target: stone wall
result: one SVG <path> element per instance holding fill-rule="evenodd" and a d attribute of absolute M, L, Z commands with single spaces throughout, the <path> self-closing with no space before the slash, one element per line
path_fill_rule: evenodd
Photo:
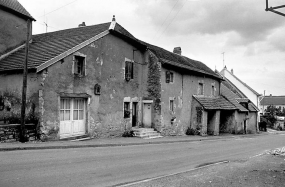
<path fill-rule="evenodd" d="M 141 98 L 146 93 L 146 83 L 143 79 L 147 72 L 147 65 L 144 59 L 144 54 L 133 46 L 118 38 L 110 34 L 77 51 L 86 56 L 86 76 L 76 77 L 72 74 L 73 54 L 68 56 L 62 60 L 45 69 L 41 74 L 42 79 L 41 84 L 42 93 L 40 99 L 41 117 L 42 115 L 41 128 L 47 131 L 53 130 L 56 133 L 49 138 L 58 139 L 60 134 L 59 123 L 59 113 L 60 93 L 86 94 L 89 95 L 88 104 L 86 108 L 87 113 L 86 120 L 87 121 L 86 128 L 90 136 L 95 137 L 101 137 L 120 136 L 129 124 L 131 119 L 124 119 L 123 114 L 123 102 L 125 97 L 135 98 Z M 134 60 L 134 79 L 128 81 L 124 80 L 125 64 L 126 59 Z M 101 95 L 94 95 L 94 85 L 98 83 L 101 87 Z"/>
<path fill-rule="evenodd" d="M 24 43 L 27 37 L 27 24 L 26 20 L 15 15 L 2 9 L 0 9 L 0 24 L 1 22 L 0 29 L 0 56 L 6 52 Z"/>

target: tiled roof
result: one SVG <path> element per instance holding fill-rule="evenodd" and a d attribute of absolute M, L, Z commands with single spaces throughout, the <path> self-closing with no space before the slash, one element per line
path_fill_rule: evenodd
<path fill-rule="evenodd" d="M 236 99 L 240 97 L 236 94 L 226 86 L 225 87 L 225 82 L 227 81 L 223 81 L 221 85 L 221 95 L 222 95 L 226 98 L 233 104 L 234 104 L 237 109 L 242 112 L 247 112 L 249 111 L 240 104 L 239 103 Z"/>
<path fill-rule="evenodd" d="M 193 71 L 198 72 L 212 76 L 217 78 L 222 79 L 222 77 L 218 74 L 217 74 L 203 63 L 189 58 L 181 55 L 176 54 L 172 52 L 166 50 L 160 47 L 155 46 L 144 42 L 153 53 L 158 57 L 161 62 L 179 67 Z"/>
<path fill-rule="evenodd" d="M 249 103 L 248 106 L 248 110 L 252 112 L 258 112 L 259 110 L 253 103 Z"/>
<path fill-rule="evenodd" d="M 82 27 L 64 30 L 42 34 L 32 36 L 32 42 L 29 48 L 29 54 L 28 69 L 34 69 L 45 62 L 85 41 L 102 32 L 108 30 L 110 23 L 105 23 L 97 25 Z M 25 56 L 25 48 L 23 48 L 0 60 L 0 71 L 17 70 L 21 70 L 23 67 L 23 63 Z"/>
<path fill-rule="evenodd" d="M 230 90 L 236 95 L 239 97 L 237 98 L 246 98 L 246 95 L 243 94 L 232 82 L 225 77 L 224 78 L 225 81 L 222 82 L 224 86 L 225 86 Z"/>
<path fill-rule="evenodd" d="M 236 76 L 231 72 L 227 70 L 226 66 L 221 72 L 223 74 L 222 72 L 225 71 L 227 71 L 229 73 L 237 80 L 246 87 L 254 93 L 255 95 L 260 96 L 262 95 L 258 93 L 248 85 L 242 81 Z"/>
<path fill-rule="evenodd" d="M 236 100 L 240 103 L 247 103 L 251 101 L 247 98 L 237 98 Z"/>
<path fill-rule="evenodd" d="M 109 29 L 110 23 L 104 23 L 98 25 L 75 28 L 69 29 L 48 33 L 36 35 L 32 36 L 32 43 L 30 44 L 29 59 L 28 68 L 33 69 L 70 49 L 83 42 L 98 34 L 103 32 Z M 186 57 L 175 54 L 164 49 L 147 43 L 139 40 L 136 38 L 125 29 L 117 23 L 115 26 L 115 31 L 119 33 L 144 46 L 147 46 L 159 59 L 163 63 L 171 64 L 175 66 L 209 75 L 217 78 L 222 80 L 222 77 L 217 74 L 201 62 L 190 59 Z M 23 48 L 0 60 L 0 72 L 12 70 L 21 70 L 24 59 L 24 55 L 25 49 Z"/>
<path fill-rule="evenodd" d="M 261 105 L 285 105 L 285 96 L 265 96 L 260 102 Z"/>
<path fill-rule="evenodd" d="M 0 6 L 1 6 L 5 7 L 22 15 L 33 20 L 35 20 L 23 6 L 16 0 L 0 0 Z"/>
<path fill-rule="evenodd" d="M 210 110 L 235 110 L 237 109 L 232 103 L 227 100 L 222 96 L 220 97 L 207 97 L 195 95 L 196 96 L 192 96 L 205 108 L 203 109 Z"/>

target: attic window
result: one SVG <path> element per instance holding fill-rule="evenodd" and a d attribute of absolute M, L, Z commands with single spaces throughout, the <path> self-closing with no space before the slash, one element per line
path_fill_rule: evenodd
<path fill-rule="evenodd" d="M 81 56 L 74 56 L 73 67 L 73 74 L 79 76 L 84 76 L 85 74 L 85 67 L 86 65 L 85 61 L 85 57 Z"/>
<path fill-rule="evenodd" d="M 134 78 L 133 67 L 134 67 L 133 62 L 129 61 L 125 61 L 125 80 L 128 81 L 129 81 Z"/>
<path fill-rule="evenodd" d="M 173 83 L 174 81 L 174 76 L 173 72 L 167 71 L 166 72 L 166 83 Z"/>

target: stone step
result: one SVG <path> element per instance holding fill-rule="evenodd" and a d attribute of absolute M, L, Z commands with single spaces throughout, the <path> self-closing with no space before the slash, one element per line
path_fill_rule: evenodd
<path fill-rule="evenodd" d="M 145 139 L 150 139 L 163 137 L 158 132 L 151 128 L 133 128 L 132 130 L 134 131 L 134 135 L 137 137 L 139 137 Z"/>

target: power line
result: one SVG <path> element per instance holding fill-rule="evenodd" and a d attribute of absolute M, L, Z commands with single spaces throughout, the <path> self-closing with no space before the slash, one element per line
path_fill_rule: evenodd
<path fill-rule="evenodd" d="M 44 13 L 44 15 L 40 16 L 37 17 L 40 18 L 52 13 L 67 6 L 79 0 L 75 0 L 73 1 L 68 3 L 62 6 L 47 13 Z M 20 26 L 24 25 L 25 23 L 15 26 L 18 28 Z M 35 23 L 37 23 L 36 21 Z"/>
<path fill-rule="evenodd" d="M 44 14 L 44 15 L 38 17 L 40 18 L 52 13 L 67 6 L 79 0 L 75 0 L 62 6 L 56 9 Z"/>
<path fill-rule="evenodd" d="M 168 20 L 169 15 L 172 13 L 177 4 L 178 4 L 179 0 L 176 1 L 176 2 L 169 13 L 168 14 L 164 20 L 161 26 L 162 27 L 163 27 L 166 21 L 167 20 Z M 154 39 L 155 38 L 158 32 L 154 35 Z"/>
<path fill-rule="evenodd" d="M 165 29 L 164 28 L 163 32 L 162 31 L 158 38 L 160 38 L 162 34 L 167 30 L 170 25 L 176 17 L 178 14 L 182 9 L 186 3 L 186 0 L 184 4 L 183 3 L 180 9 L 178 10 L 176 14 L 173 18 L 169 23 Z"/>

